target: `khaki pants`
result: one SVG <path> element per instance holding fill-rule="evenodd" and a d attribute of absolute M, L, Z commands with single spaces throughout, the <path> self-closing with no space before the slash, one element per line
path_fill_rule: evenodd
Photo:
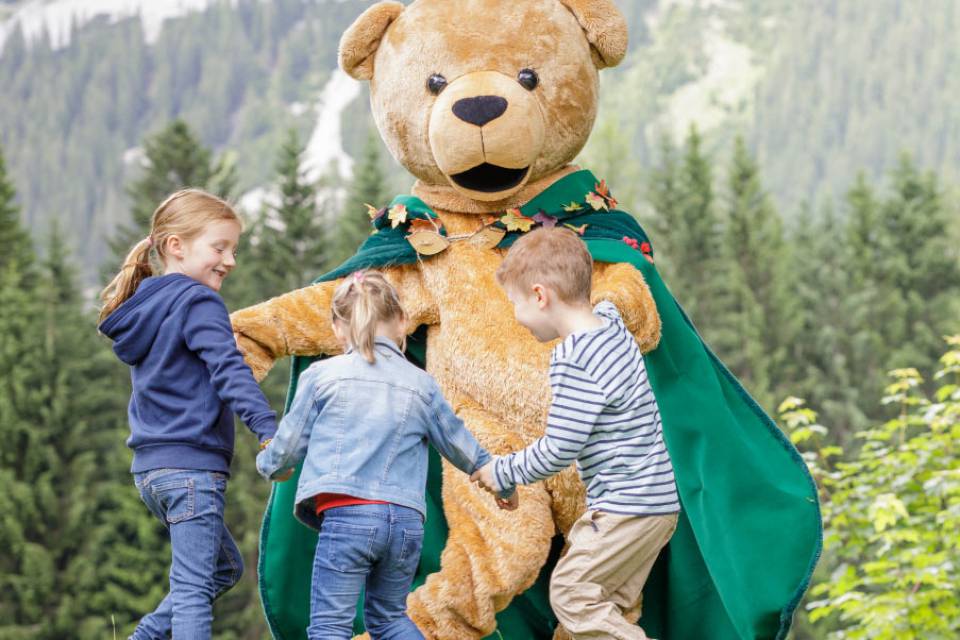
<path fill-rule="evenodd" d="M 649 638 L 636 623 L 640 615 L 642 590 L 660 550 L 668 543 L 677 525 L 678 514 L 658 516 L 624 516 L 598 511 L 587 511 L 571 528 L 567 553 L 558 562 L 551 577 L 550 600 L 554 613 L 567 632 L 575 639 L 593 639 L 644 640 Z"/>

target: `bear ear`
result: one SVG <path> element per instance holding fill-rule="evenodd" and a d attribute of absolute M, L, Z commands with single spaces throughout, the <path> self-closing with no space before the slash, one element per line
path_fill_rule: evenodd
<path fill-rule="evenodd" d="M 559 0 L 563 5 L 574 14 L 585 33 L 591 46 L 595 64 L 599 69 L 616 66 L 626 54 L 628 38 L 626 22 L 622 14 L 611 0 Z"/>
<path fill-rule="evenodd" d="M 344 33 L 339 43 L 339 65 L 344 72 L 358 80 L 370 80 L 373 75 L 373 58 L 387 28 L 403 11 L 404 5 L 399 2 L 385 1 L 373 5 L 364 11 Z"/>

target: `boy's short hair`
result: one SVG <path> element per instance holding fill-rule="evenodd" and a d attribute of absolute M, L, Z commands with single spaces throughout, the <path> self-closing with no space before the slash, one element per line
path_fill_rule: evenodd
<path fill-rule="evenodd" d="M 560 299 L 569 304 L 590 301 L 593 260 L 585 244 L 577 234 L 565 228 L 546 228 L 542 227 L 525 234 L 513 244 L 496 272 L 497 283 L 502 286 L 527 292 L 533 285 L 538 283 L 553 289 Z"/>

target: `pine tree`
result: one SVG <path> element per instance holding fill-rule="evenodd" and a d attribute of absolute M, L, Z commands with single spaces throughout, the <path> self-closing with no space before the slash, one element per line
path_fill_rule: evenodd
<path fill-rule="evenodd" d="M 256 246 L 250 248 L 256 273 L 256 301 L 263 300 L 306 285 L 323 272 L 323 267 L 326 263 L 324 233 L 317 205 L 316 187 L 308 181 L 302 166 L 303 146 L 295 130 L 290 128 L 280 150 L 276 166 L 277 178 L 278 202 L 265 207 L 255 228 Z"/>
<path fill-rule="evenodd" d="M 679 168 L 676 149 L 669 137 L 665 135 L 660 138 L 658 164 L 651 169 L 647 187 L 647 196 L 652 210 L 649 222 L 649 227 L 653 234 L 651 238 L 659 254 L 661 237 L 668 246 L 670 233 L 670 217 L 672 213 L 679 210 L 680 200 Z M 664 251 L 662 256 L 658 256 L 658 263 L 668 272 L 672 272 L 670 251 Z"/>
<path fill-rule="evenodd" d="M 131 202 L 131 223 L 119 229 L 109 243 L 114 255 L 112 260 L 105 267 L 110 273 L 114 272 L 132 246 L 149 232 L 153 212 L 166 196 L 182 188 L 193 187 L 204 189 L 228 199 L 237 185 L 236 169 L 233 157 L 227 153 L 214 162 L 211 150 L 203 146 L 185 122 L 181 120 L 175 120 L 162 130 L 146 139 L 144 143 L 144 174 L 126 189 Z"/>
<path fill-rule="evenodd" d="M 892 193 L 881 200 L 861 175 L 847 196 L 848 220 L 846 225 L 843 270 L 848 276 L 848 292 L 841 304 L 844 310 L 842 318 L 846 340 L 844 352 L 856 405 L 865 412 L 864 419 L 876 420 L 889 417 L 880 403 L 880 393 L 888 371 L 910 365 L 931 366 L 937 357 L 941 335 L 955 330 L 954 315 L 960 295 L 960 269 L 957 262 L 957 252 L 949 238 L 949 223 L 941 192 L 934 174 L 921 175 L 908 157 L 903 157 L 892 177 Z M 865 427 L 862 419 L 852 427 Z"/>
<path fill-rule="evenodd" d="M 0 273 L 0 369 L 4 372 L 0 385 L 0 437 L 5 444 L 0 450 L 0 480 L 4 488 L 0 496 L 0 590 L 4 595 L 0 602 L 0 637 L 27 637 L 31 629 L 42 628 L 55 596 L 55 556 L 45 544 L 44 530 L 53 518 L 49 505 L 56 500 L 56 488 L 50 473 L 56 462 L 56 451 L 47 440 L 48 434 L 37 426 L 38 415 L 45 403 L 47 390 L 37 362 L 43 351 L 42 309 L 26 285 L 17 261 L 9 261 Z"/>
<path fill-rule="evenodd" d="M 636 118 L 632 112 L 627 118 L 619 117 L 623 114 L 615 112 L 610 116 L 598 120 L 584 149 L 575 163 L 588 168 L 599 178 L 606 180 L 619 203 L 618 209 L 632 213 L 640 210 L 641 188 L 641 167 L 637 149 Z"/>
<path fill-rule="evenodd" d="M 22 225 L 20 219 L 20 209 L 16 202 L 14 186 L 7 176 L 6 165 L 2 147 L 0 147 L 0 268 L 4 268 L 12 262 L 18 264 L 20 268 L 28 273 L 33 261 L 33 251 L 30 237 Z"/>
<path fill-rule="evenodd" d="M 846 245 L 842 248 L 842 270 L 847 276 L 847 294 L 840 303 L 843 309 L 844 345 L 843 351 L 848 371 L 855 374 L 849 381 L 856 396 L 854 401 L 862 410 L 864 419 L 850 424 L 840 424 L 841 430 L 847 431 L 865 427 L 867 416 L 875 416 L 886 377 L 890 349 L 884 335 L 894 309 L 899 306 L 898 295 L 888 277 L 883 272 L 885 254 L 889 251 L 891 242 L 886 230 L 880 223 L 880 204 L 872 187 L 861 172 L 846 197 L 847 219 L 843 236 Z"/>
<path fill-rule="evenodd" d="M 0 262 L 0 371 L 4 372 L 0 380 L 0 438 L 5 443 L 0 452 L 0 480 L 5 488 L 0 497 L 0 590 L 4 595 L 0 607 L 0 636 L 27 637 L 33 629 L 43 629 L 56 597 L 56 551 L 46 544 L 48 528 L 55 523 L 56 513 L 51 507 L 56 495 L 57 450 L 49 442 L 49 432 L 41 426 L 50 399 L 49 372 L 43 369 L 43 358 L 49 341 L 45 339 L 44 308 L 35 291 L 37 282 L 36 258 L 29 236 L 20 224 L 13 185 L 6 179 L 4 164 L 0 155 L 0 240 L 3 252 Z"/>
<path fill-rule="evenodd" d="M 695 127 L 691 127 L 683 158 L 674 165 L 672 155 L 668 153 L 665 164 L 653 176 L 653 182 L 650 186 L 656 222 L 654 228 L 660 231 L 655 249 L 665 261 L 668 281 L 678 300 L 709 341 L 709 321 L 715 317 L 719 305 L 718 296 L 723 261 L 722 230 L 714 199 L 711 165 L 701 150 L 701 138 Z"/>
<path fill-rule="evenodd" d="M 60 231 L 54 226 L 35 284 L 27 289 L 16 276 L 15 264 L 9 265 L 0 289 L 0 326 L 3 330 L 0 360 L 6 372 L 0 392 L 1 435 L 9 445 L 3 451 L 4 498 L 0 498 L 6 517 L 0 526 L 0 557 L 5 591 L 0 637 L 58 638 L 71 637 L 103 637 L 111 631 L 108 613 L 123 615 L 123 603 L 144 588 L 143 577 L 150 574 L 149 558 L 141 557 L 128 570 L 134 579 L 122 587 L 110 578 L 127 553 L 144 554 L 142 545 L 120 536 L 104 546 L 97 532 L 116 529 L 118 512 L 111 504 L 129 493 L 137 503 L 139 529 L 147 518 L 129 482 L 129 453 L 124 450 L 127 373 L 95 337 L 92 316 L 83 310 Z M 123 597 L 104 607 L 101 598 L 113 591 Z M 155 563 L 156 571 L 165 572 L 166 559 L 160 556 Z"/>
<path fill-rule="evenodd" d="M 960 265 L 957 247 L 950 244 L 947 213 L 936 176 L 932 173 L 921 174 L 908 156 L 904 155 L 892 175 L 893 193 L 881 206 L 881 225 L 886 234 L 888 243 L 881 259 L 883 276 L 897 293 L 894 299 L 897 304 L 891 306 L 895 320 L 887 325 L 883 334 L 892 351 L 888 367 L 930 366 L 936 361 L 942 346 L 942 335 L 956 328 L 955 319 L 947 317 L 944 311 L 950 311 L 950 302 L 960 299 Z"/>
<path fill-rule="evenodd" d="M 125 553 L 144 554 L 146 549 L 126 540 L 105 548 L 95 543 L 102 525 L 113 530 L 118 513 L 103 506 L 123 496 L 132 497 L 141 510 L 141 522 L 150 521 L 136 497 L 128 471 L 129 453 L 123 445 L 127 434 L 126 407 L 128 396 L 128 372 L 103 345 L 92 330 L 94 319 L 83 307 L 62 237 L 56 226 L 50 236 L 43 265 L 44 282 L 42 298 L 46 317 L 46 355 L 43 366 L 50 372 L 50 407 L 45 426 L 50 434 L 50 445 L 58 451 L 57 526 L 49 532 L 52 547 L 58 550 L 59 594 L 55 615 L 50 617 L 51 639 L 76 634 L 86 637 L 106 636 L 112 625 L 107 612 L 117 615 L 125 609 L 118 603 L 103 609 L 96 606 L 99 595 L 118 591 L 127 600 L 145 588 L 141 581 L 120 587 L 109 578 Z M 138 558 L 135 574 L 140 580 L 152 570 L 165 571 L 166 558 Z M 105 550 L 112 552 L 98 557 Z"/>
<path fill-rule="evenodd" d="M 721 313 L 706 327 L 714 339 L 715 348 L 732 371 L 743 380 L 762 406 L 772 411 L 778 399 L 775 387 L 786 393 L 782 386 L 787 373 L 786 347 L 793 338 L 793 318 L 786 248 L 781 220 L 761 185 L 758 168 L 746 149 L 742 139 L 737 138 L 729 174 L 722 263 L 724 269 L 717 294 Z"/>
<path fill-rule="evenodd" d="M 335 236 L 328 242 L 331 249 L 328 267 L 333 268 L 351 256 L 370 234 L 371 228 L 366 203 L 378 208 L 388 204 L 387 199 L 391 196 L 387 193 L 381 161 L 379 137 L 371 130 L 368 135 L 361 157 L 354 167 L 354 175 L 342 210 L 335 226 Z"/>
<path fill-rule="evenodd" d="M 855 430 L 867 424 L 866 409 L 858 395 L 858 379 L 862 372 L 851 369 L 849 353 L 849 310 L 846 304 L 850 292 L 851 284 L 846 270 L 844 226 L 828 203 L 815 215 L 806 207 L 801 211 L 790 239 L 795 248 L 791 255 L 791 269 L 797 276 L 794 280 L 796 335 L 788 346 L 788 353 L 795 375 L 788 383 L 793 389 L 792 394 L 807 398 L 810 406 L 818 408 L 834 427 L 835 433 L 842 441 L 851 437 Z"/>

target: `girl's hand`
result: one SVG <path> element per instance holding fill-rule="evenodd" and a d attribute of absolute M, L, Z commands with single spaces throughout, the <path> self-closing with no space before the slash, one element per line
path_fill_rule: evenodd
<path fill-rule="evenodd" d="M 479 487 L 492 493 L 495 493 L 495 482 L 493 476 L 493 462 L 490 462 L 483 467 L 475 471 L 470 477 L 470 482 L 476 482 L 479 486 Z"/>

